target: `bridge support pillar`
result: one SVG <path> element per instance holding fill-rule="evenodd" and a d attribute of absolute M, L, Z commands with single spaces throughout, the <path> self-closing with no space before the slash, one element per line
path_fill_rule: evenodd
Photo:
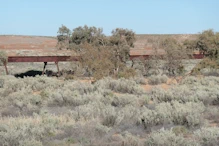
<path fill-rule="evenodd" d="M 48 62 L 44 62 L 44 67 L 42 73 L 43 76 L 45 74 L 45 70 L 47 63 Z"/>

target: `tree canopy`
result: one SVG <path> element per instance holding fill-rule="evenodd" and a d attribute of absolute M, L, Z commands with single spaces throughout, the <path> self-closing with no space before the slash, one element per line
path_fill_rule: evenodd
<path fill-rule="evenodd" d="M 5 64 L 7 63 L 8 59 L 6 52 L 2 51 L 0 51 L 0 63 Z"/>
<path fill-rule="evenodd" d="M 217 32 L 215 32 L 211 29 L 209 30 L 204 31 L 200 34 L 199 35 L 197 39 L 193 41 L 186 41 L 185 45 L 189 48 L 193 48 L 198 50 L 205 55 L 205 57 L 201 62 L 196 65 L 192 71 L 192 73 L 200 73 L 200 72 L 203 68 L 218 69 L 219 69 L 219 33 Z"/>
<path fill-rule="evenodd" d="M 106 36 L 103 32 L 102 28 L 97 28 L 93 26 L 89 28 L 86 24 L 84 27 L 80 26 L 74 29 L 69 36 L 69 29 L 64 26 L 59 28 L 59 35 L 57 36 L 58 40 L 58 44 L 66 44 L 60 49 L 64 48 L 73 50 L 81 56 L 81 61 L 82 65 L 86 71 L 98 78 L 109 75 L 118 75 L 119 72 L 127 70 L 125 64 L 129 57 L 130 47 L 134 47 L 135 33 L 131 30 L 126 29 L 118 28 L 112 31 L 112 36 Z M 64 36 L 69 39 L 59 39 L 60 36 Z"/>

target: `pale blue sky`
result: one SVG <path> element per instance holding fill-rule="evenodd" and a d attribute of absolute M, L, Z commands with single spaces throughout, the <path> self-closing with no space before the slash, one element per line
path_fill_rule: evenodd
<path fill-rule="evenodd" d="M 0 5 L 0 35 L 6 34 L 27 35 L 56 36 L 58 28 L 63 24 L 72 30 L 73 28 L 86 25 L 99 27 L 103 28 L 105 34 L 110 35 L 112 30 L 118 27 L 131 29 L 138 34 L 166 34 L 197 33 L 210 28 L 219 31 L 219 0 L 1 0 Z"/>

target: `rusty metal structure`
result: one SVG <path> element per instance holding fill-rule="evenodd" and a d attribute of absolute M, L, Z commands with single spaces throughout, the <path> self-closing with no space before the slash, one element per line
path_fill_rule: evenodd
<path fill-rule="evenodd" d="M 148 59 L 150 57 L 148 56 L 152 56 L 150 55 L 130 55 L 130 59 L 132 60 L 136 58 L 143 57 L 144 59 Z M 204 57 L 204 55 L 202 54 L 193 54 L 191 57 L 191 59 L 203 59 Z M 162 56 L 161 54 L 160 56 Z"/>
<path fill-rule="evenodd" d="M 60 75 L 60 71 L 59 69 L 58 62 L 59 62 L 79 61 L 80 56 L 8 56 L 8 60 L 9 64 L 11 62 L 44 62 L 44 65 L 42 73 L 43 74 L 45 73 L 45 69 L 47 64 L 47 62 L 54 62 L 56 64 L 58 72 L 58 75 Z M 6 61 L 4 64 L 6 72 L 7 75 L 8 73 L 8 71 Z"/>
<path fill-rule="evenodd" d="M 8 56 L 8 60 L 9 64 L 11 62 L 43 62 L 44 64 L 43 70 L 42 73 L 43 74 L 45 73 L 45 69 L 47 64 L 47 62 L 53 62 L 55 63 L 57 67 L 58 75 L 60 75 L 60 72 L 58 62 L 64 62 L 79 61 L 80 57 L 81 56 Z M 130 52 L 130 59 L 132 60 L 136 58 L 142 57 L 146 59 L 149 58 L 150 54 L 146 53 L 135 53 L 135 54 Z M 200 59 L 204 58 L 204 55 L 199 53 L 194 53 L 192 59 Z M 6 74 L 8 74 L 7 64 L 5 61 L 4 63 Z"/>

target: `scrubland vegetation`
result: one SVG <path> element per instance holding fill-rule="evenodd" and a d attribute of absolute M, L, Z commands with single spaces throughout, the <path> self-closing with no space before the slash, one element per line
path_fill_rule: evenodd
<path fill-rule="evenodd" d="M 204 77 L 200 78 L 194 77 L 188 77 L 183 80 L 176 86 L 172 86 L 167 91 L 156 85 L 151 91 L 147 91 L 142 88 L 142 83 L 137 78 L 129 79 L 118 79 L 106 78 L 97 81 L 93 84 L 75 80 L 68 80 L 64 81 L 59 79 L 42 76 L 21 78 L 16 78 L 12 76 L 0 76 L 0 111 L 1 115 L 0 126 L 0 141 L 1 145 L 26 145 L 34 145 L 38 146 L 43 145 L 106 145 L 134 145 L 138 146 L 159 145 L 182 145 L 191 146 L 195 145 L 199 146 L 214 145 L 218 145 L 219 130 L 218 126 L 219 110 L 218 106 L 219 102 L 218 86 L 219 80 L 217 77 Z"/>
<path fill-rule="evenodd" d="M 130 48 L 134 46 L 135 36 L 134 31 L 119 28 L 112 31 L 112 36 L 106 37 L 100 28 L 86 26 L 75 28 L 72 33 L 67 27 L 63 26 L 59 28 L 57 39 L 58 39 L 57 49 L 69 49 L 78 53 L 81 57 L 80 62 L 74 63 L 68 68 L 73 71 L 63 70 L 60 78 L 43 76 L 17 78 L 11 75 L 0 75 L 0 146 L 52 146 L 59 145 L 68 146 L 72 145 L 93 146 L 185 146 L 214 146 L 219 145 L 219 78 L 217 77 L 218 67 L 218 33 L 211 30 L 205 31 L 198 36 L 196 40 L 188 40 L 184 43 L 180 43 L 176 40 L 167 38 L 154 42 L 154 53 L 147 59 L 141 57 L 133 60 L 129 60 L 129 54 Z M 188 59 L 191 59 L 192 52 L 196 49 L 205 54 L 205 58 L 196 64 L 188 69 Z M 7 62 L 6 54 L 0 53 L 1 62 Z M 161 55 L 157 54 L 160 48 L 164 50 L 165 54 Z M 92 80 L 80 80 L 84 77 L 92 78 Z M 163 85 L 168 87 L 164 89 Z M 169 82 L 172 80 L 176 82 Z"/>

